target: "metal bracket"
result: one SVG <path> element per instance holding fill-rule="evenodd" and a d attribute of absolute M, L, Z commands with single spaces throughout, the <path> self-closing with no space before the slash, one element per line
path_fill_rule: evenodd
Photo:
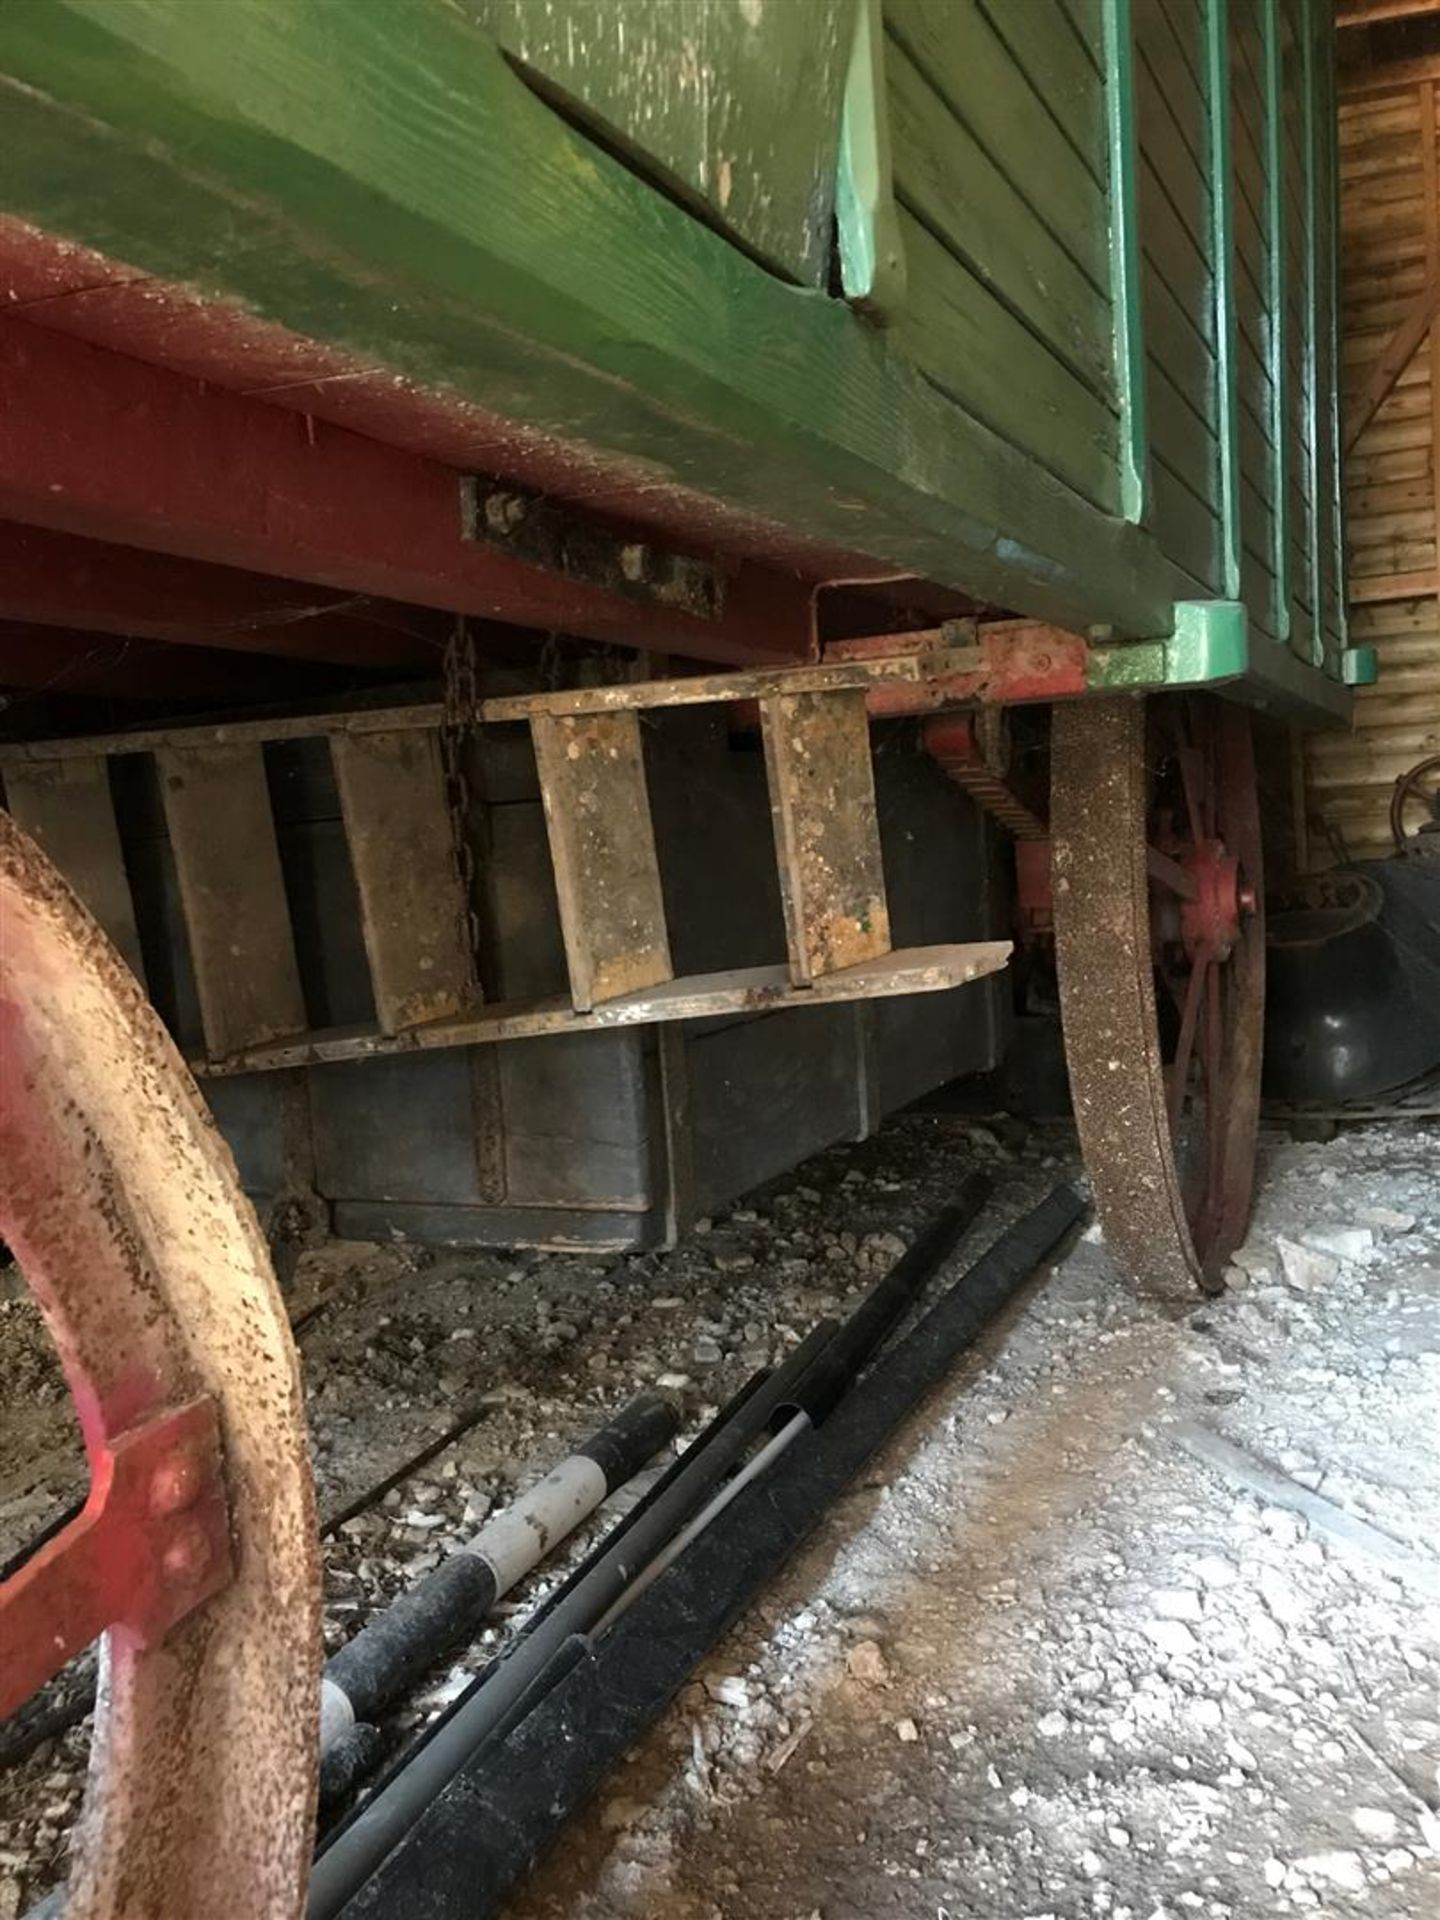
<path fill-rule="evenodd" d="M 465 540 L 491 547 L 538 569 L 642 603 L 670 608 L 702 619 L 717 620 L 724 605 L 724 576 L 717 564 L 622 536 L 539 493 L 477 475 L 461 479 L 462 528 Z"/>
<path fill-rule="evenodd" d="M 215 1403 L 207 1397 L 167 1411 L 102 1445 L 93 1458 L 90 1494 L 83 1512 L 0 1586 L 0 1718 L 8 1717 L 69 1661 L 107 1629 L 121 1628 L 137 1646 L 150 1646 L 233 1578 L 227 1504 L 221 1471 Z"/>

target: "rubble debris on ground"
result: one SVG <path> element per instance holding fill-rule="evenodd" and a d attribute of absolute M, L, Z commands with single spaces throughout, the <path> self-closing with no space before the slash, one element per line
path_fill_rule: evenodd
<path fill-rule="evenodd" d="M 1432 1582 L 1440 1547 L 1440 1132 L 1399 1123 L 1356 1129 L 1325 1145 L 1266 1139 L 1257 1219 L 1222 1297 L 1178 1314 L 1135 1300 L 1091 1234 L 904 1433 L 691 1685 L 513 1906 L 514 1920 L 863 1920 L 896 1913 L 925 1920 L 1260 1920 L 1301 1913 L 1429 1918 L 1440 1899 L 1440 1609 Z M 428 1470 L 345 1527 L 327 1555 L 327 1636 L 335 1645 L 513 1492 L 517 1478 L 648 1383 L 675 1392 L 692 1433 L 749 1372 L 784 1355 L 820 1315 L 850 1306 L 977 1163 L 997 1174 L 997 1197 L 970 1244 L 1035 1198 L 1074 1154 L 1065 1135 L 912 1115 L 863 1146 L 833 1150 L 710 1224 L 676 1252 L 609 1259 L 332 1246 L 305 1256 L 296 1285 L 327 1304 L 302 1332 L 322 1509 L 378 1479 L 471 1395 L 489 1396 L 488 1416 Z M 45 1747 L 0 1783 L 0 1875 L 20 1912 L 60 1871 L 86 1747 L 83 1728 Z M 74 1486 L 69 1433 L 51 1469 L 37 1455 L 0 1485 L 0 1551 L 16 1546 Z M 434 1679 L 391 1730 L 438 1710 L 508 1628 L 504 1617 Z M 6 1374 L 4 1426 L 36 1431 L 26 1387 Z M 510 1621 L 567 1569 L 563 1558 L 513 1599 Z"/>

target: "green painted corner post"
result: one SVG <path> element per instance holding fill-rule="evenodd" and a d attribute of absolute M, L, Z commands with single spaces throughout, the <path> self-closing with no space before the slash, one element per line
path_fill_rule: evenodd
<path fill-rule="evenodd" d="M 1241 515 L 1238 412 L 1238 348 L 1235 278 L 1236 261 L 1233 230 L 1233 172 L 1231 152 L 1231 105 L 1228 0 L 1205 0 L 1206 90 L 1209 112 L 1209 148 L 1217 378 L 1220 414 L 1219 440 L 1223 598 L 1238 602 L 1241 591 Z"/>
<path fill-rule="evenodd" d="M 881 0 L 858 0 L 852 49 L 844 88 L 836 192 L 836 216 L 842 287 L 846 298 L 883 321 L 905 305 L 906 263 L 895 207 Z"/>
<path fill-rule="evenodd" d="M 1264 91 L 1265 95 L 1264 164 L 1266 179 L 1267 267 L 1266 294 L 1268 313 L 1267 359 L 1271 385 L 1272 478 L 1273 482 L 1272 557 L 1275 582 L 1275 640 L 1284 647 L 1290 644 L 1292 623 L 1289 524 L 1290 488 L 1288 314 L 1286 262 L 1287 230 L 1286 158 L 1282 48 L 1280 30 L 1280 0 L 1263 0 Z"/>
<path fill-rule="evenodd" d="M 1120 414 L 1121 504 L 1126 520 L 1142 525 L 1148 516 L 1150 495 L 1144 327 L 1141 282 L 1133 29 L 1130 0 L 1103 0 L 1103 36 L 1106 76 L 1110 284 L 1116 388 Z"/>
<path fill-rule="evenodd" d="M 1169 684 L 1206 684 L 1244 677 L 1250 665 L 1249 622 L 1246 606 L 1237 599 L 1177 603 L 1175 610 L 1175 629 L 1167 644 L 1166 675 Z"/>

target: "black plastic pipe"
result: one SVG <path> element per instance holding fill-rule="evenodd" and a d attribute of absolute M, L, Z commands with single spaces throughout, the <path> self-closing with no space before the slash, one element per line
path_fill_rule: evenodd
<path fill-rule="evenodd" d="M 951 1255 L 989 1197 L 993 1185 L 987 1175 L 975 1172 L 964 1179 L 958 1197 L 925 1226 L 909 1249 L 868 1294 L 797 1381 L 791 1404 L 794 1411 L 806 1413 L 814 1426 L 821 1423 Z"/>
<path fill-rule="evenodd" d="M 533 1710 L 499 1730 L 468 1758 L 345 1908 L 345 1920 L 492 1920 L 517 1879 L 532 1866 L 573 1810 L 593 1793 L 607 1770 L 667 1705 L 707 1649 L 723 1635 L 816 1524 L 824 1511 L 1082 1216 L 1085 1202 L 1064 1185 L 1005 1233 L 847 1397 L 842 1414 L 797 1440 L 770 1474 L 750 1487 L 598 1643 L 573 1635 L 555 1645 L 552 1684 L 536 1687 Z"/>
<path fill-rule="evenodd" d="M 661 1547 L 768 1428 L 813 1357 L 836 1332 L 835 1322 L 826 1320 L 814 1329 L 783 1366 L 743 1390 L 730 1417 L 713 1424 L 702 1444 L 690 1450 L 644 1503 L 609 1536 L 578 1579 L 573 1579 L 506 1654 L 493 1663 L 404 1756 L 353 1815 L 330 1835 L 313 1869 L 307 1911 L 310 1920 L 329 1920 L 400 1840 L 418 1815 L 460 1768 L 478 1741 L 509 1724 L 556 1652 L 575 1634 L 593 1626 Z"/>
<path fill-rule="evenodd" d="M 336 1652 L 326 1665 L 321 1722 L 322 1760 L 355 1725 L 374 1716 L 424 1674 L 455 1642 L 473 1632 L 505 1593 L 676 1435 L 679 1417 L 671 1400 L 650 1392 L 631 1401 L 538 1482 L 526 1490 Z M 321 1791 L 333 1792 L 332 1780 Z"/>
<path fill-rule="evenodd" d="M 960 1199 L 943 1210 L 847 1320 L 797 1380 L 790 1404 L 777 1410 L 774 1438 L 663 1547 L 597 1624 L 596 1633 L 606 1631 L 726 1509 L 753 1480 L 771 1471 L 782 1452 L 827 1416 L 953 1252 L 991 1192 L 989 1176 L 973 1174 L 963 1183 Z"/>
<path fill-rule="evenodd" d="M 825 1415 L 952 1252 L 992 1191 L 988 1175 L 967 1175 L 956 1201 L 947 1206 L 841 1326 L 822 1321 L 778 1372 L 746 1389 L 734 1420 L 721 1423 L 714 1442 L 697 1451 L 693 1468 L 682 1462 L 600 1550 L 595 1562 L 561 1592 L 501 1660 L 493 1664 L 394 1766 L 363 1807 L 330 1835 L 312 1877 L 309 1920 L 327 1920 L 397 1839 L 473 1747 L 516 1719 L 518 1701 L 527 1695 L 555 1649 L 573 1632 L 589 1633 L 627 1606 L 626 1594 L 656 1578 L 667 1547 L 767 1426 L 774 1432 L 802 1412 L 814 1423 Z M 335 1763 L 349 1775 L 369 1741 L 363 1734 Z"/>

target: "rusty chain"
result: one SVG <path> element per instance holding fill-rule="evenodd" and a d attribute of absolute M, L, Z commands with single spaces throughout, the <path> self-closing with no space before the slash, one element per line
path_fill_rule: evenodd
<path fill-rule="evenodd" d="M 476 901 L 476 871 L 470 821 L 471 798 L 465 754 L 478 722 L 479 693 L 474 642 L 466 617 L 457 616 L 445 646 L 443 661 L 442 723 L 438 734 L 447 809 L 451 827 L 452 849 L 460 891 L 463 939 L 469 959 L 471 984 L 478 984 L 482 933 Z"/>

